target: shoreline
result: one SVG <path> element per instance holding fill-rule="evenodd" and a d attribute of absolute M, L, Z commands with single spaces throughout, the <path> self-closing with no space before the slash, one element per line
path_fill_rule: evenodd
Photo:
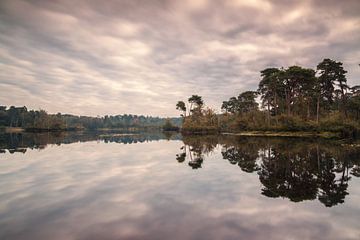
<path fill-rule="evenodd" d="M 334 139 L 342 139 L 340 133 L 336 132 L 320 132 L 300 131 L 294 131 L 290 132 L 283 131 L 279 132 L 273 131 L 245 131 L 241 132 L 233 132 L 235 133 L 229 132 L 227 132 L 219 133 L 224 135 L 243 136 L 264 137 L 289 137 L 306 138 L 315 137 L 319 138 Z"/>
<path fill-rule="evenodd" d="M 64 129 L 54 128 L 53 129 L 49 128 L 50 129 L 44 128 L 31 128 L 11 127 L 0 127 L 0 133 L 43 133 L 64 132 L 88 132 L 109 133 L 137 133 L 143 131 L 157 131 L 170 132 L 156 127 L 152 128 L 138 128 L 134 127 L 124 128 L 100 128 L 96 129 L 76 128 L 68 128 Z M 179 132 L 177 131 L 170 131 L 173 132 Z"/>
<path fill-rule="evenodd" d="M 0 132 L 9 133 L 18 133 L 25 132 L 25 129 L 24 128 L 16 127 L 2 127 L 1 129 L 0 127 Z"/>
<path fill-rule="evenodd" d="M 77 129 L 73 128 L 63 129 L 50 129 L 34 128 L 30 128 L 12 127 L 3 127 L 5 128 L 0 128 L 0 132 L 7 133 L 37 133 L 56 132 L 69 132 L 82 131 L 85 129 Z"/>
<path fill-rule="evenodd" d="M 321 132 L 311 131 L 251 131 L 229 132 L 207 131 L 187 131 L 181 130 L 177 131 L 186 136 L 197 135 L 229 135 L 233 136 L 256 137 L 284 137 L 307 138 L 312 138 L 310 137 L 329 139 L 348 139 L 341 136 L 341 132 L 333 132 L 325 131 Z M 7 133 L 34 133 L 57 132 L 72 132 L 87 131 L 87 129 L 27 129 L 16 127 L 6 127 L 0 129 L 0 132 Z M 97 129 L 90 131 L 102 132 L 106 132 L 119 131 L 119 129 Z M 159 131 L 166 132 L 168 131 L 161 130 Z M 351 139 L 357 139 L 356 137 Z M 124 129 L 121 130 L 124 131 Z"/>

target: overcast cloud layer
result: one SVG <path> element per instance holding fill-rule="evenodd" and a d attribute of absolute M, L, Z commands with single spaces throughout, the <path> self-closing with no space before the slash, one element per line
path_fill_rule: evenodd
<path fill-rule="evenodd" d="M 177 100 L 185 99 L 192 94 L 200 94 L 209 106 L 219 109 L 222 101 L 245 90 L 256 90 L 259 79 L 259 71 L 267 67 L 278 67 L 298 64 L 313 68 L 324 58 L 331 58 L 344 63 L 350 85 L 360 84 L 360 0 L 293 1 L 283 0 L 239 0 L 227 1 L 193 0 L 169 1 L 165 0 L 81 1 L 66 0 L 50 1 L 0 0 L 0 105 L 25 105 L 30 108 L 45 109 L 52 113 L 59 112 L 88 115 L 120 114 L 125 113 L 167 116 L 178 115 L 174 107 Z"/>

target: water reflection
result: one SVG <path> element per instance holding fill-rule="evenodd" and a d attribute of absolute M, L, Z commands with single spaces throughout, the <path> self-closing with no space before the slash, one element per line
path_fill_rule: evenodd
<path fill-rule="evenodd" d="M 317 199 L 326 206 L 331 207 L 343 203 L 348 192 L 348 187 L 351 177 L 360 177 L 360 148 L 337 143 L 332 141 L 287 139 L 261 138 L 251 138 L 224 136 L 213 136 L 201 137 L 183 137 L 184 145 L 180 148 L 181 152 L 176 155 L 176 160 L 181 163 L 187 161 L 189 166 L 193 169 L 201 168 L 207 156 L 212 153 L 217 146 L 221 146 L 221 152 L 223 159 L 228 160 L 230 164 L 237 165 L 243 172 L 252 173 L 256 172 L 262 185 L 261 194 L 267 197 L 274 198 L 282 197 L 294 202 Z"/>
<path fill-rule="evenodd" d="M 176 160 L 180 163 L 186 162 L 191 169 L 201 169 L 206 162 L 206 158 L 214 152 L 216 148 L 220 148 L 222 158 L 226 160 L 233 165 L 237 165 L 241 171 L 248 173 L 256 173 L 262 186 L 261 195 L 271 198 L 286 198 L 293 202 L 298 202 L 306 200 L 319 200 L 323 205 L 330 207 L 343 203 L 349 193 L 348 189 L 351 178 L 360 176 L 360 148 L 342 144 L 333 141 L 315 140 L 308 140 L 272 138 L 260 138 L 225 136 L 182 136 L 173 133 L 149 132 L 127 134 L 123 133 L 110 133 L 88 132 L 68 133 L 61 132 L 57 133 L 44 133 L 32 134 L 28 133 L 6 134 L 0 134 L 0 153 L 16 153 L 26 153 L 27 149 L 44 149 L 48 145 L 54 144 L 58 145 L 78 142 L 99 141 L 107 143 L 115 143 L 128 144 L 155 141 L 163 139 L 172 140 L 182 140 L 183 144 L 176 156 Z"/>
<path fill-rule="evenodd" d="M 57 145 L 74 143 L 79 142 L 98 141 L 102 141 L 106 143 L 113 143 L 111 142 L 126 144 L 141 143 L 166 139 L 167 140 L 177 140 L 181 139 L 181 135 L 172 132 L 164 133 L 155 131 L 153 132 L 130 133 L 112 132 L 60 132 L 38 133 L 4 133 L 0 134 L 0 153 L 6 153 L 6 149 L 10 153 L 20 152 L 21 153 L 25 153 L 29 149 L 43 149 L 50 145 L 56 144 Z"/>
<path fill-rule="evenodd" d="M 343 146 L 334 142 L 282 139 L 240 138 L 225 136 L 183 137 L 182 141 L 154 141 L 162 139 L 182 139 L 179 135 L 166 135 L 159 133 L 143 133 L 135 135 L 92 133 L 60 134 L 8 135 L 0 141 L 4 153 L 0 155 L 0 239 L 25 240 L 51 239 L 55 240 L 70 239 L 202 239 L 210 240 L 221 239 L 295 239 L 358 240 L 360 235 L 358 216 L 360 212 L 359 204 L 360 198 L 359 159 L 359 148 Z M 26 150 L 25 154 L 9 152 Z"/>

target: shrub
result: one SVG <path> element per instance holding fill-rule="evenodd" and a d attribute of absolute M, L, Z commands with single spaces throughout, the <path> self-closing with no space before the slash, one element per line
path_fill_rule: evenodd
<path fill-rule="evenodd" d="M 316 129 L 316 126 L 311 122 L 307 122 L 297 116 L 291 116 L 293 115 L 288 116 L 284 115 L 280 115 L 278 118 L 278 124 L 277 128 L 280 130 L 289 131 L 311 131 Z"/>
<path fill-rule="evenodd" d="M 162 128 L 164 131 L 178 131 L 179 129 L 180 128 L 172 124 L 170 120 L 168 118 Z"/>

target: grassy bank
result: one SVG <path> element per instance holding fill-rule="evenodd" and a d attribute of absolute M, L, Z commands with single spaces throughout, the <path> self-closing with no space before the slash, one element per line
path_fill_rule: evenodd
<path fill-rule="evenodd" d="M 203 126 L 205 127 L 201 127 L 183 128 L 181 129 L 181 133 L 184 135 L 203 135 L 212 134 L 216 134 L 220 133 L 220 129 L 216 127 L 211 127 Z"/>
<path fill-rule="evenodd" d="M 247 132 L 251 134 L 255 133 L 263 135 L 270 135 L 270 134 L 282 136 L 286 135 L 300 136 L 300 135 L 325 137 L 334 136 L 341 138 L 360 138 L 360 124 L 358 121 L 350 119 L 346 119 L 339 113 L 335 113 L 322 118 L 319 122 L 312 120 L 305 120 L 297 116 L 291 116 L 281 115 L 275 118 L 273 117 L 268 120 L 265 114 L 256 112 L 240 116 L 232 115 L 227 115 L 220 116 L 219 126 L 222 132 L 240 133 Z"/>
<path fill-rule="evenodd" d="M 0 127 L 0 131 L 7 133 L 16 133 L 23 132 L 24 130 L 23 128 L 15 127 Z"/>
<path fill-rule="evenodd" d="M 185 135 L 195 135 L 218 134 L 230 135 L 245 136 L 258 136 L 281 137 L 312 137 L 346 139 L 344 138 L 357 139 L 360 137 L 360 129 L 356 128 L 343 127 L 339 127 L 331 129 L 323 129 L 321 128 L 309 130 L 298 130 L 282 128 L 281 129 L 277 128 L 271 129 L 267 128 L 261 129 L 242 130 L 213 128 L 210 129 L 206 128 L 190 128 L 192 129 L 184 128 L 181 129 L 181 133 Z"/>
<path fill-rule="evenodd" d="M 356 139 L 360 138 L 360 124 L 357 120 L 346 119 L 339 113 L 337 113 L 324 117 L 318 122 L 311 120 L 306 121 L 296 116 L 290 116 L 282 115 L 277 117 L 268 119 L 264 113 L 258 111 L 242 115 L 226 114 L 217 115 L 215 120 L 207 121 L 203 117 L 199 120 L 191 118 L 185 118 L 181 132 L 189 135 L 194 134 L 209 134 L 220 133 L 233 134 L 245 136 L 262 136 L 295 137 L 311 137 L 334 138 L 344 138 Z M 213 115 L 211 119 L 215 119 Z"/>
<path fill-rule="evenodd" d="M 340 133 L 332 132 L 302 132 L 304 131 L 298 132 L 285 132 L 265 131 L 246 131 L 242 132 L 232 133 L 227 132 L 221 133 L 225 135 L 245 136 L 249 136 L 270 137 L 294 137 L 305 138 L 314 137 L 329 138 L 327 139 L 334 138 L 341 138 L 341 137 Z"/>

